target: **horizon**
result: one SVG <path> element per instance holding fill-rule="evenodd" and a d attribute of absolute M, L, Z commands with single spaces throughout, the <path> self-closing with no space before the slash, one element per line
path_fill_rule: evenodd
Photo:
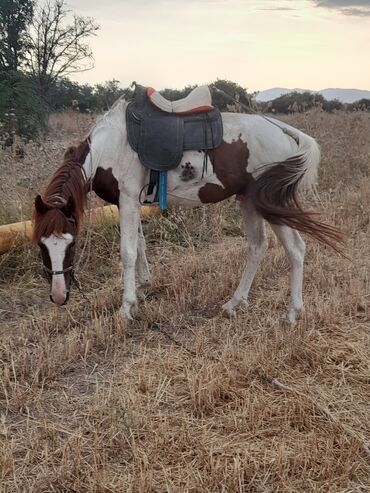
<path fill-rule="evenodd" d="M 99 0 L 69 0 L 68 7 L 78 15 L 93 17 L 101 27 L 97 35 L 89 41 L 94 54 L 95 65 L 92 70 L 73 75 L 72 79 L 81 83 L 95 84 L 115 79 L 125 88 L 134 80 L 160 90 L 166 88 L 182 88 L 188 85 L 208 83 L 218 78 L 234 81 L 251 92 L 277 88 L 307 88 L 313 92 L 329 88 L 370 90 L 370 70 L 366 64 L 370 42 L 370 0 L 153 0 L 137 0 L 134 4 L 128 0 L 107 0 L 102 6 Z"/>

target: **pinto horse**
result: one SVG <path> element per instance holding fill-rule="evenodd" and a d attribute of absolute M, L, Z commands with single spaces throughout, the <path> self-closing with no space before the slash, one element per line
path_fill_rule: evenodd
<path fill-rule="evenodd" d="M 269 223 L 285 249 L 290 265 L 290 280 L 291 294 L 287 318 L 293 325 L 303 308 L 302 291 L 305 244 L 299 232 L 303 232 L 337 250 L 341 236 L 336 228 L 318 221 L 313 214 L 302 209 L 298 200 L 298 189 L 311 189 L 315 187 L 320 157 L 319 146 L 313 138 L 282 122 L 258 115 L 222 113 L 224 133 L 222 144 L 207 153 L 212 165 L 204 170 L 204 151 L 185 151 L 180 166 L 168 172 L 168 196 L 169 206 L 176 204 L 190 207 L 219 202 L 233 196 L 237 198 L 244 221 L 248 245 L 248 261 L 235 293 L 221 308 L 231 316 L 239 304 L 247 304 L 249 292 L 258 267 L 267 249 L 265 222 Z M 145 245 L 140 216 L 140 195 L 148 180 L 149 171 L 143 167 L 127 140 L 125 113 L 128 102 L 120 98 L 94 127 L 87 139 L 66 151 L 63 162 L 53 176 L 42 197 L 37 195 L 34 206 L 34 241 L 40 246 L 44 267 L 51 284 L 50 299 L 59 306 L 67 302 L 74 269 L 75 241 L 79 231 L 88 192 L 91 188 L 101 199 L 119 206 L 124 288 L 121 310 L 122 315 L 131 320 L 137 311 L 137 289 L 150 283 L 150 274 L 145 252 Z"/>

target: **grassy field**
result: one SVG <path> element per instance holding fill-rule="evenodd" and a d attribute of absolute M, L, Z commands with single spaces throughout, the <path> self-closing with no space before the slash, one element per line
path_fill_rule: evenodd
<path fill-rule="evenodd" d="M 283 324 L 289 292 L 287 263 L 282 248 L 270 233 L 270 248 L 252 288 L 252 304 L 231 321 L 222 317 L 219 309 L 236 286 L 245 262 L 246 249 L 241 222 L 235 201 L 193 211 L 178 210 L 163 218 L 151 218 L 145 225 L 153 283 L 141 305 L 140 320 L 127 325 L 117 315 L 121 294 L 118 230 L 113 226 L 93 231 L 90 250 L 79 273 L 83 294 L 74 289 L 69 305 L 59 309 L 50 304 L 36 249 L 25 246 L 0 257 L 0 492 L 48 492 L 185 492 L 193 493 L 272 492 L 320 492 L 345 493 L 370 492 L 370 417 L 370 225 L 370 113 L 313 113 L 285 117 L 288 122 L 316 137 L 322 147 L 319 204 L 308 204 L 345 232 L 347 260 L 308 240 L 304 283 L 305 313 L 293 329 Z M 77 115 L 53 120 L 53 130 L 42 148 L 29 145 L 24 161 L 15 161 L 5 154 L 0 158 L 2 222 L 28 217 L 32 199 L 60 158 L 63 146 L 81 133 L 90 122 L 77 120 Z"/>

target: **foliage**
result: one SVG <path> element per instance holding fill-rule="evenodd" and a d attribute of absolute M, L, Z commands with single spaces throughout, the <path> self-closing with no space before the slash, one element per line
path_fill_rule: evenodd
<path fill-rule="evenodd" d="M 197 87 L 197 85 L 188 85 L 181 89 L 182 90 L 176 89 L 172 89 L 166 88 L 159 92 L 165 97 L 165 98 L 171 100 L 169 101 L 174 101 L 186 97 L 191 91 Z"/>
<path fill-rule="evenodd" d="M 324 111 L 331 112 L 335 110 L 339 110 L 343 109 L 344 106 L 342 102 L 337 99 L 329 100 L 324 99 L 322 108 L 323 108 Z"/>
<path fill-rule="evenodd" d="M 293 92 L 283 95 L 273 100 L 272 104 L 272 108 L 278 113 L 289 113 L 291 110 L 293 113 L 293 107 L 297 105 L 297 112 L 299 108 L 303 108 L 303 110 L 307 110 L 312 108 L 318 103 L 322 103 L 324 99 L 320 94 L 315 94 L 308 91 L 301 93 L 294 91 Z"/>
<path fill-rule="evenodd" d="M 296 91 L 294 91 L 283 95 L 275 99 L 269 103 L 269 110 L 272 110 L 277 113 L 286 113 L 284 114 L 299 112 L 304 112 L 313 108 L 318 107 L 328 112 L 343 109 L 343 103 L 336 99 L 328 101 L 320 94 L 307 91 L 301 93 Z"/>
<path fill-rule="evenodd" d="M 364 98 L 360 99 L 362 100 L 357 101 L 351 105 L 352 108 L 350 109 L 357 110 L 362 110 L 367 109 L 365 110 L 370 110 L 370 99 Z"/>
<path fill-rule="evenodd" d="M 234 82 L 224 79 L 218 79 L 210 85 L 218 89 L 213 90 L 213 101 L 216 106 L 222 111 L 226 111 L 228 109 L 228 105 L 233 105 L 235 98 L 236 100 L 239 96 L 239 100 L 242 106 L 242 112 L 246 112 L 245 108 L 249 108 L 252 95 L 248 93 L 246 89 Z"/>
<path fill-rule="evenodd" d="M 93 109 L 97 111 L 104 111 L 108 110 L 111 106 L 118 98 L 124 94 L 125 90 L 119 86 L 119 80 L 113 79 L 102 84 L 98 84 L 94 86 L 93 92 L 94 96 L 92 103 Z"/>
<path fill-rule="evenodd" d="M 212 98 L 214 105 L 218 107 L 221 111 L 225 111 L 228 109 L 228 105 L 233 105 L 235 102 L 235 97 L 239 98 L 240 103 L 246 108 L 250 108 L 250 100 L 252 95 L 248 93 L 246 89 L 234 82 L 222 79 L 217 79 L 217 80 L 209 84 L 212 94 Z M 176 100 L 187 96 L 197 85 L 187 85 L 182 90 L 174 89 L 165 89 L 160 91 L 163 96 L 170 100 Z M 241 111 L 244 111 L 243 106 Z"/>
<path fill-rule="evenodd" d="M 93 86 L 86 84 L 82 85 L 67 78 L 59 78 L 55 84 L 51 86 L 46 98 L 48 109 L 50 112 L 63 110 L 71 107 L 75 100 L 78 104 L 78 109 L 83 112 L 85 112 L 95 107 L 95 99 Z"/>
<path fill-rule="evenodd" d="M 24 59 L 27 45 L 27 37 L 26 35 L 27 29 L 32 19 L 34 7 L 34 0 L 0 0 L 0 71 L 9 70 L 13 71 L 17 70 Z"/>
<path fill-rule="evenodd" d="M 86 84 L 81 85 L 66 78 L 61 78 L 51 88 L 46 99 L 50 111 L 57 111 L 70 108 L 74 101 L 80 112 L 86 112 L 90 111 L 101 112 L 108 110 L 116 100 L 127 91 L 119 86 L 119 81 L 114 79 L 101 84 L 92 85 Z"/>
<path fill-rule="evenodd" d="M 7 115 L 14 111 L 16 117 L 14 130 L 19 134 L 27 138 L 33 138 L 42 127 L 44 121 L 43 117 L 45 109 L 42 101 L 39 97 L 34 82 L 30 77 L 19 72 L 11 71 L 2 71 L 0 74 L 0 120 L 6 123 L 8 119 Z"/>

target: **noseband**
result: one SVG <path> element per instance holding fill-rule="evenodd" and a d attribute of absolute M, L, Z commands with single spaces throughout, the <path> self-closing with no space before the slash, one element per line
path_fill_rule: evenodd
<path fill-rule="evenodd" d="M 67 272 L 71 272 L 71 276 L 74 281 L 75 277 L 75 260 L 74 262 L 76 247 L 74 243 L 71 248 L 72 250 L 72 257 L 73 259 L 72 264 L 64 269 L 60 270 L 59 271 L 50 269 L 43 263 L 43 269 L 44 271 L 52 276 L 54 275 L 58 275 L 63 274 Z M 73 217 L 69 217 L 68 219 L 67 217 L 67 221 L 72 224 L 75 224 L 75 220 Z"/>
<path fill-rule="evenodd" d="M 43 264 L 43 269 L 49 274 L 54 275 L 58 275 L 66 273 L 71 271 L 73 277 L 73 275 L 75 266 L 74 262 L 72 265 L 62 270 L 58 271 L 52 270 L 45 266 L 45 264 Z"/>

